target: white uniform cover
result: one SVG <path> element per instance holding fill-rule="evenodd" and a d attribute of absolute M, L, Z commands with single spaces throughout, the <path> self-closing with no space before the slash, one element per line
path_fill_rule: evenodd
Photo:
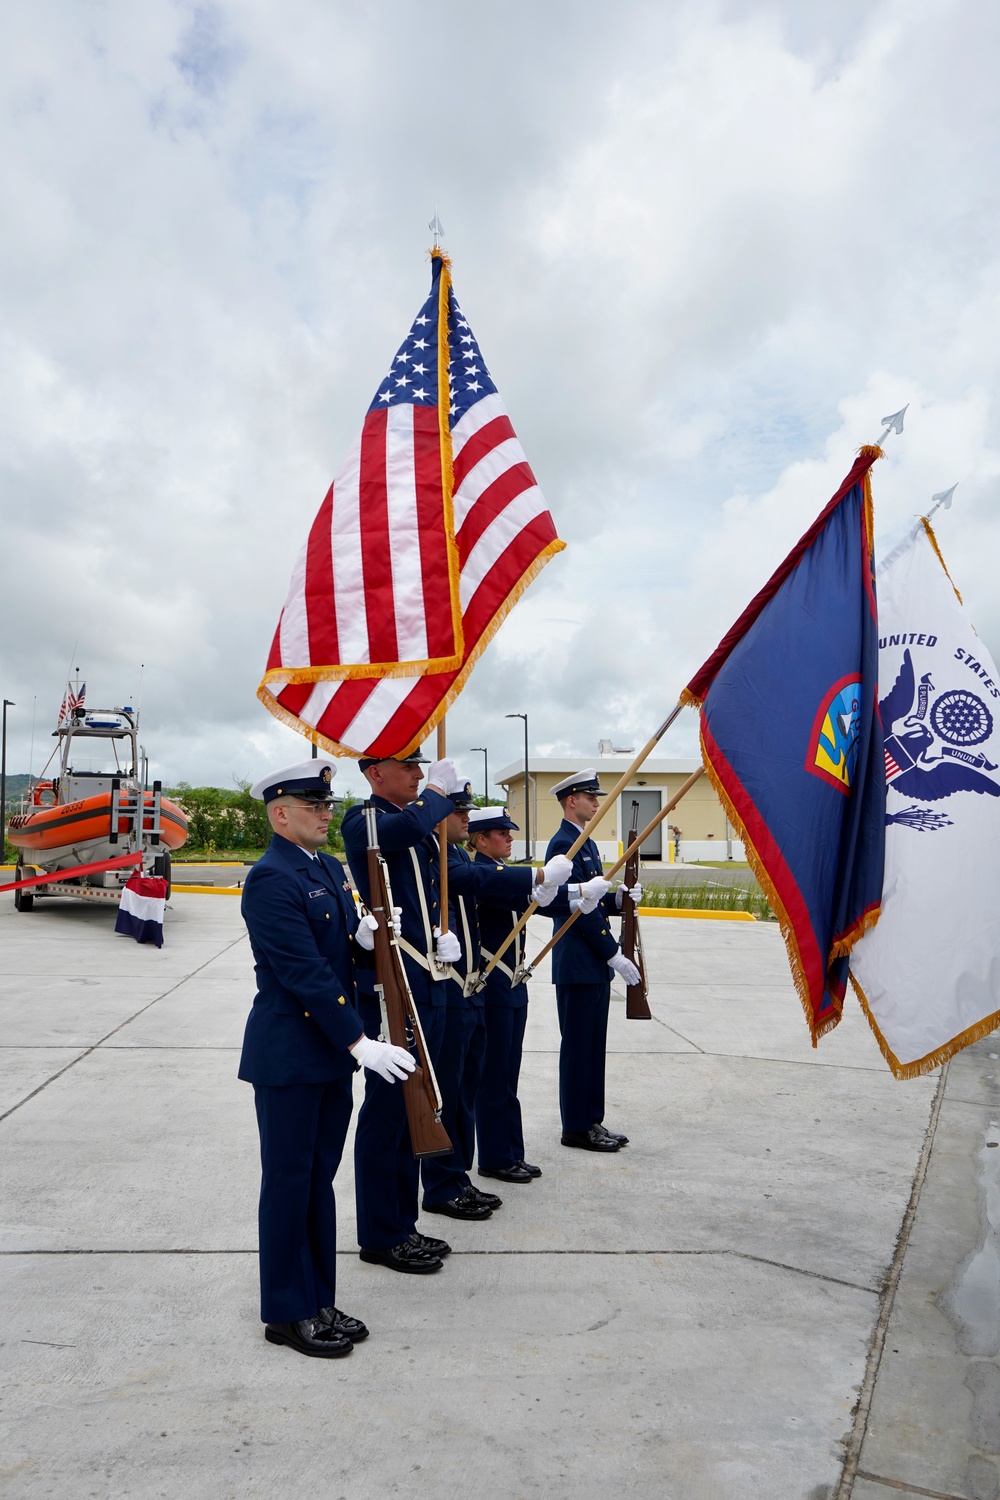
<path fill-rule="evenodd" d="M 877 568 L 879 632 L 879 691 L 886 750 L 887 799 L 885 869 L 881 918 L 851 950 L 851 977 L 883 1053 L 897 1078 L 925 1074 L 1000 1024 L 1000 677 L 989 653 L 978 638 L 946 570 L 930 525 L 921 520 Z"/>

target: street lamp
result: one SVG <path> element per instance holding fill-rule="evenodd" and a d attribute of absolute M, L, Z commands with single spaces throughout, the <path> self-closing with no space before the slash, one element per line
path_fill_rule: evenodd
<path fill-rule="evenodd" d="M 524 721 L 524 756 L 525 778 L 525 862 L 530 863 L 533 857 L 533 848 L 531 842 L 531 833 L 529 785 L 528 719 L 527 713 L 509 713 L 504 718 L 518 718 Z"/>
<path fill-rule="evenodd" d="M 6 832 L 6 737 L 7 711 L 8 707 L 16 706 L 13 701 L 4 698 L 2 705 L 2 731 L 0 731 L 0 863 L 4 863 Z"/>
<path fill-rule="evenodd" d="M 484 747 L 470 747 L 470 753 L 474 753 L 478 752 L 484 754 L 484 793 L 487 804 L 490 800 L 489 793 L 488 760 L 488 750 Z"/>

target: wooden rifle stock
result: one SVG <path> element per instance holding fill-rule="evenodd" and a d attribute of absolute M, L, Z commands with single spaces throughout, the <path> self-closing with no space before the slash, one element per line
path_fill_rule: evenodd
<path fill-rule="evenodd" d="M 638 832 L 639 802 L 633 799 L 631 806 L 631 823 L 628 843 L 632 851 L 625 863 L 621 904 L 622 926 L 620 947 L 623 955 L 639 969 L 640 982 L 626 986 L 626 1019 L 652 1019 L 648 1000 L 648 990 L 637 908 L 629 891 L 638 882 L 640 857 L 636 836 Z"/>
<path fill-rule="evenodd" d="M 371 914 L 379 921 L 374 936 L 375 988 L 379 998 L 384 1039 L 415 1053 L 417 1066 L 401 1084 L 413 1153 L 417 1159 L 452 1152 L 452 1143 L 441 1122 L 441 1098 L 393 927 L 393 901 L 386 863 L 379 850 L 375 808 L 370 806 L 365 809 L 368 844 L 367 856 Z"/>

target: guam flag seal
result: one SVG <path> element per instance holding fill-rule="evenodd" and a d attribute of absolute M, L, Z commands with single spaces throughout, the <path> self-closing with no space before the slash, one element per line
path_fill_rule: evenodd
<path fill-rule="evenodd" d="M 701 747 L 706 770 L 745 843 L 750 863 L 781 925 L 794 979 L 815 1043 L 841 1020 L 851 946 L 877 921 L 882 893 L 886 791 L 883 738 L 877 703 L 878 631 L 872 556 L 872 509 L 869 470 L 882 450 L 866 446 L 835 495 L 686 688 L 682 698 L 701 709 Z"/>

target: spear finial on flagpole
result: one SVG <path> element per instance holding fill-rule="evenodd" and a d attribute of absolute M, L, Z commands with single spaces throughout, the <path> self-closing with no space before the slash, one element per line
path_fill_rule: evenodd
<path fill-rule="evenodd" d="M 428 227 L 434 235 L 434 251 L 440 250 L 441 242 L 444 232 L 443 225 L 440 220 L 436 204 L 432 220 L 428 222 Z"/>
<path fill-rule="evenodd" d="M 950 509 L 957 483 L 947 490 L 933 494 L 931 498 L 932 504 L 928 512 L 924 515 L 923 519 L 929 522 L 939 508 Z"/>
<path fill-rule="evenodd" d="M 891 433 L 902 435 L 905 414 L 908 409 L 908 402 L 902 409 L 881 419 L 884 429 L 877 441 L 876 446 L 881 447 L 887 436 Z"/>

